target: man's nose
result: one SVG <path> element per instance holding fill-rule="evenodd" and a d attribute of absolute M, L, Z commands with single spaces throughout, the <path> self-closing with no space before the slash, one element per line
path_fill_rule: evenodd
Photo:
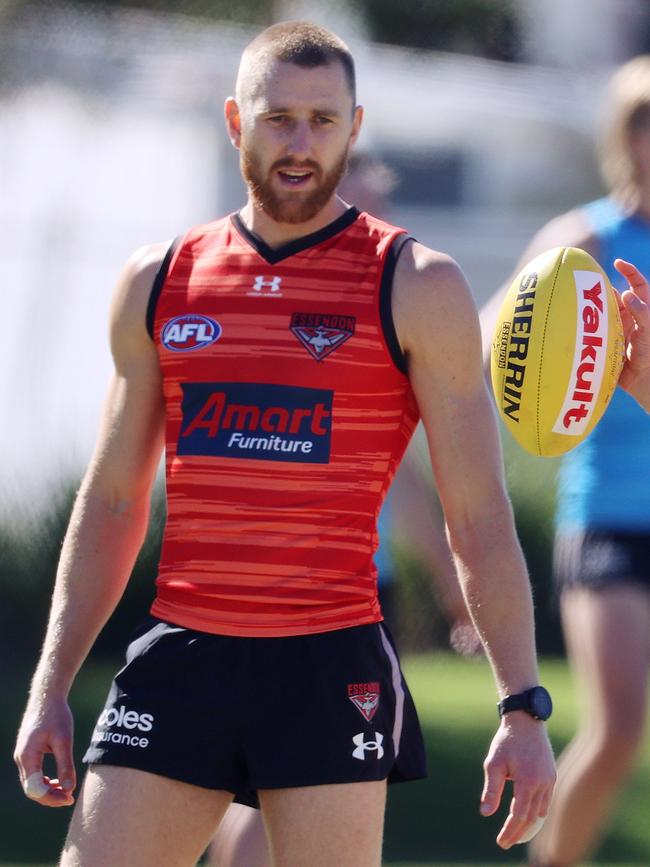
<path fill-rule="evenodd" d="M 295 123 L 292 127 L 288 147 L 288 154 L 294 157 L 301 158 L 306 158 L 309 154 L 311 143 L 311 134 L 309 122 L 300 120 Z"/>

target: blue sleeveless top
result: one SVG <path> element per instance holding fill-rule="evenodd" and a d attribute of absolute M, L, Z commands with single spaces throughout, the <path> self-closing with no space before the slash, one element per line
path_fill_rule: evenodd
<path fill-rule="evenodd" d="M 390 489 L 384 501 L 378 518 L 377 527 L 379 538 L 379 545 L 373 557 L 375 565 L 378 571 L 378 586 L 382 587 L 393 582 L 395 570 L 395 563 L 392 551 L 392 542 L 391 538 L 392 532 L 393 495 Z"/>
<path fill-rule="evenodd" d="M 558 479 L 556 526 L 559 532 L 577 532 L 587 529 L 608 529 L 635 532 L 650 532 L 650 416 L 622 389 L 618 388 L 605 414 L 589 437 L 562 459 Z M 613 260 L 620 257 L 634 263 L 645 275 L 650 275 L 650 223 L 636 216 L 628 216 L 612 199 L 606 198 L 586 205 L 583 211 L 599 241 L 599 260 L 614 287 L 622 292 L 628 285 L 613 267 Z"/>

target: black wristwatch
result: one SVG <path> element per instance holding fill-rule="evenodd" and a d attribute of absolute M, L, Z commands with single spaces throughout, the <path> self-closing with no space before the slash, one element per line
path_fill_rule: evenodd
<path fill-rule="evenodd" d="M 507 696 L 499 702 L 497 706 L 500 718 L 512 711 L 519 710 L 523 710 L 536 719 L 544 721 L 548 719 L 551 715 L 553 707 L 551 697 L 548 691 L 543 686 L 535 686 L 521 693 Z"/>

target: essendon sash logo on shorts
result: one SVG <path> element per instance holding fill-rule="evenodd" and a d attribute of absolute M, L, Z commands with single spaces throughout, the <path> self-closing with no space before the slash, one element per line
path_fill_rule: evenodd
<path fill-rule="evenodd" d="M 177 455 L 201 455 L 281 461 L 328 463 L 330 455 L 333 391 L 281 385 L 232 383 L 182 383 L 182 424 L 177 446 Z"/>
<path fill-rule="evenodd" d="M 303 345 L 316 360 L 321 361 L 347 341 L 354 334 L 356 318 L 352 316 L 311 313 L 293 313 L 291 318 L 290 329 Z"/>
<path fill-rule="evenodd" d="M 380 696 L 380 682 L 371 682 L 369 683 L 356 683 L 348 685 L 348 697 L 361 713 L 369 723 L 375 715 L 379 706 Z"/>

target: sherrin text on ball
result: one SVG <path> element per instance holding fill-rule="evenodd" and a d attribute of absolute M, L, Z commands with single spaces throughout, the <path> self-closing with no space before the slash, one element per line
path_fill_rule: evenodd
<path fill-rule="evenodd" d="M 558 247 L 550 250 L 532 260 L 517 276 L 508 291 L 498 315 L 492 346 L 491 365 L 492 384 L 498 410 L 507 427 L 521 446 L 534 455 L 555 456 L 567 452 L 587 437 L 604 413 L 615 389 L 624 360 L 624 337 L 615 291 L 599 264 L 585 251 L 571 247 Z"/>

